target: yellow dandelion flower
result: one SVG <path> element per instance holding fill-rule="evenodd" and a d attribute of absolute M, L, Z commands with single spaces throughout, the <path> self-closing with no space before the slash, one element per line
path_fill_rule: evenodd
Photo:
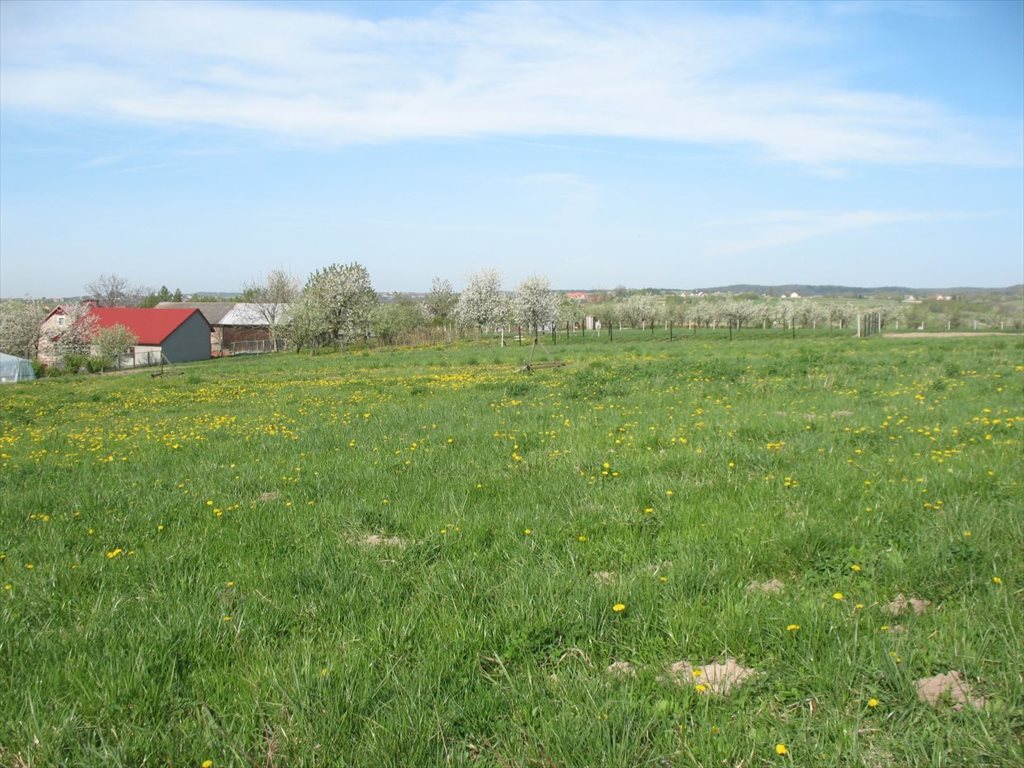
<path fill-rule="evenodd" d="M 843 593 L 841 592 L 837 592 L 832 595 L 832 596 L 834 600 L 838 601 L 842 601 L 845 597 Z"/>
<path fill-rule="evenodd" d="M 588 540 L 586 535 L 580 535 L 576 538 L 579 542 L 584 543 Z"/>
<path fill-rule="evenodd" d="M 706 686 L 702 684 L 697 684 L 694 686 L 694 690 L 698 693 L 705 693 L 707 690 L 707 686 Z"/>
<path fill-rule="evenodd" d="M 525 529 L 524 528 L 523 534 L 527 536 L 528 536 L 532 535 L 533 531 L 529 528 Z"/>
<path fill-rule="evenodd" d="M 213 760 L 207 759 L 208 760 L 204 760 L 202 764 L 201 763 L 202 768 L 213 768 L 214 764 Z"/>
<path fill-rule="evenodd" d="M 862 568 L 859 564 L 852 564 L 850 567 L 851 571 L 857 573 L 861 572 Z"/>
<path fill-rule="evenodd" d="M 617 603 L 613 605 L 612 610 L 617 613 L 620 613 L 626 610 L 626 605 L 622 603 Z"/>
<path fill-rule="evenodd" d="M 233 617 L 229 615 L 225 615 L 223 618 L 224 623 L 225 622 L 231 622 L 233 619 Z"/>
<path fill-rule="evenodd" d="M 997 585 L 1001 585 L 1003 583 L 1001 577 L 997 576 L 993 576 L 992 579 L 992 583 Z"/>
<path fill-rule="evenodd" d="M 109 559 L 113 559 L 121 555 L 123 551 L 122 548 L 116 548 L 111 550 L 106 553 L 106 557 Z"/>
<path fill-rule="evenodd" d="M 786 630 L 790 632 L 794 632 L 799 630 L 801 628 L 800 625 L 793 623 L 795 624 L 791 624 L 787 625 Z"/>
<path fill-rule="evenodd" d="M 867 703 L 867 706 L 871 708 L 875 708 L 879 705 L 879 701 L 875 698 L 870 698 Z"/>
<path fill-rule="evenodd" d="M 777 743 L 775 746 L 775 750 L 776 754 L 782 756 L 786 755 L 790 752 L 787 747 L 784 743 Z"/>
<path fill-rule="evenodd" d="M 700 669 L 693 669 L 691 674 L 695 677 L 700 677 L 703 673 L 704 672 Z"/>

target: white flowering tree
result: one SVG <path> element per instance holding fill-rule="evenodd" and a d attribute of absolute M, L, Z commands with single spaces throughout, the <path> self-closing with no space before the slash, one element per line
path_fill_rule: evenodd
<path fill-rule="evenodd" d="M 312 298 L 304 293 L 292 306 L 287 325 L 282 330 L 282 334 L 297 352 L 305 348 L 313 348 L 322 346 L 330 343 L 330 332 L 325 313 L 317 306 Z"/>
<path fill-rule="evenodd" d="M 334 264 L 317 271 L 310 276 L 293 313 L 291 324 L 291 336 L 297 347 L 321 345 L 334 342 L 342 345 L 356 338 L 368 336 L 371 326 L 371 312 L 378 302 L 377 293 L 373 290 L 368 271 L 358 262 L 346 265 Z"/>
<path fill-rule="evenodd" d="M 0 302 L 0 352 L 28 359 L 36 358 L 38 352 L 40 325 L 46 314 L 40 303 L 32 300 L 12 300 Z"/>
<path fill-rule="evenodd" d="M 95 344 L 99 357 L 108 363 L 116 363 L 120 368 L 120 359 L 129 353 L 132 348 L 138 343 L 138 338 L 131 330 L 120 324 L 116 324 L 110 327 L 99 329 L 95 336 Z"/>
<path fill-rule="evenodd" d="M 531 276 L 522 281 L 517 288 L 512 298 L 512 310 L 515 321 L 532 330 L 535 340 L 538 336 L 541 328 L 550 326 L 557 322 L 559 313 L 559 300 L 557 295 L 551 291 L 548 278 L 543 276 Z"/>
<path fill-rule="evenodd" d="M 455 308 L 456 316 L 460 324 L 466 327 L 477 327 L 481 334 L 484 327 L 500 321 L 502 310 L 501 277 L 499 271 L 492 269 L 484 269 L 470 275 L 466 287 L 460 295 Z"/>
<path fill-rule="evenodd" d="M 432 282 L 432 286 L 424 304 L 424 309 L 426 314 L 434 324 L 440 325 L 443 329 L 446 337 L 448 337 L 449 325 L 455 310 L 459 298 L 450 281 L 435 276 Z"/>
<path fill-rule="evenodd" d="M 633 294 L 621 301 L 621 312 L 622 320 L 632 327 L 645 329 L 651 325 L 658 313 L 659 306 L 656 298 L 648 294 Z"/>
<path fill-rule="evenodd" d="M 71 358 L 89 357 L 96 332 L 96 318 L 91 313 L 91 304 L 84 302 L 72 302 L 62 306 L 64 321 L 57 335 L 51 340 L 56 358 L 64 362 Z"/>
<path fill-rule="evenodd" d="M 586 312 L 580 300 L 564 297 L 558 300 L 558 316 L 559 324 L 565 324 L 569 327 L 582 326 L 585 321 Z"/>

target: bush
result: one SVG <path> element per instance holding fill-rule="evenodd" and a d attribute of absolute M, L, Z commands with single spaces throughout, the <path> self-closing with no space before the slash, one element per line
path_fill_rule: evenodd
<path fill-rule="evenodd" d="M 100 373 L 106 368 L 111 366 L 111 362 L 108 358 L 100 357 L 90 357 L 86 362 L 86 367 L 89 373 Z"/>
<path fill-rule="evenodd" d="M 34 373 L 37 379 L 45 376 L 47 372 L 47 366 L 38 359 L 32 359 L 31 364 L 33 368 Z"/>
<path fill-rule="evenodd" d="M 62 365 L 66 372 L 71 373 L 79 373 L 83 368 L 87 370 L 89 365 L 90 357 L 84 354 L 69 354 L 64 357 Z"/>

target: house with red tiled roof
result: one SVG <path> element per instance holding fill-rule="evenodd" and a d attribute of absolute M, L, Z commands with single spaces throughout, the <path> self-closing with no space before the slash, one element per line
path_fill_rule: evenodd
<path fill-rule="evenodd" d="M 210 359 L 210 325 L 197 309 L 161 309 L 110 307 L 100 307 L 93 305 L 86 316 L 94 334 L 101 329 L 121 325 L 134 334 L 138 340 L 129 355 L 128 365 L 141 365 L 158 364 L 163 359 L 170 363 L 177 363 Z M 69 320 L 63 306 L 59 306 L 49 313 L 42 323 L 38 359 L 47 364 L 57 363 L 55 347 Z"/>

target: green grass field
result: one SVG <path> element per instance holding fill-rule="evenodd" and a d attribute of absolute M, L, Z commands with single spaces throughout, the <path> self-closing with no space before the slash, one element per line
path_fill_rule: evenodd
<path fill-rule="evenodd" d="M 528 349 L 481 343 L 434 349 L 232 359 L 185 366 L 183 375 L 79 377 L 4 387 L 0 394 L 0 766 L 763 766 L 1009 766 L 1024 763 L 1024 465 L 1024 344 L 1019 337 L 860 340 L 743 331 L 732 341 L 712 332 L 665 341 L 627 332 L 547 347 L 566 367 L 522 373 Z M 918 701 L 916 679 L 958 670 L 983 708 Z M 670 673 L 674 662 L 706 665 L 730 658 L 755 672 L 723 696 L 706 676 Z M 922 613 L 893 617 L 884 608 L 900 594 L 931 601 Z M 774 579 L 783 587 L 772 594 L 748 587 Z"/>

